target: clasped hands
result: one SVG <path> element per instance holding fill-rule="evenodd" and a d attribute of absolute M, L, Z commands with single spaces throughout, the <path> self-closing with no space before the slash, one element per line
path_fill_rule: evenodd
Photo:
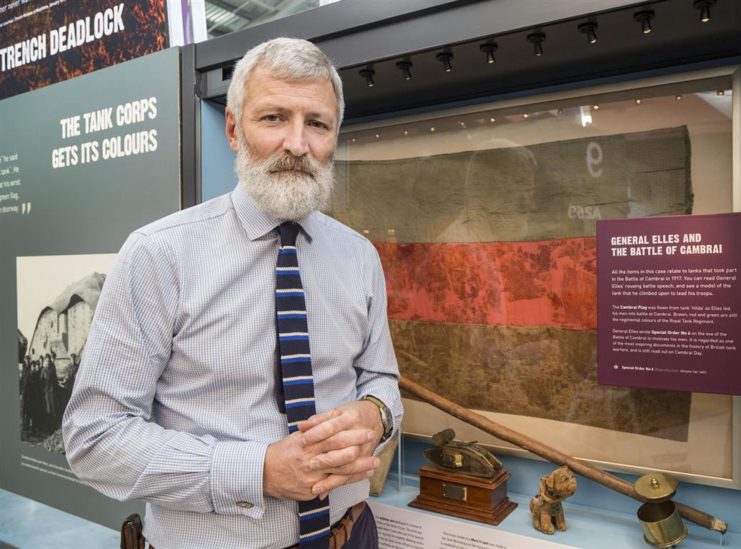
<path fill-rule="evenodd" d="M 330 491 L 340 486 L 368 478 L 372 475 L 380 461 L 372 455 L 383 433 L 378 408 L 372 403 L 365 401 L 355 401 L 313 416 L 299 425 L 299 430 L 281 440 L 270 445 L 266 452 L 263 477 L 263 491 L 265 495 L 292 500 L 310 500 L 318 496 L 324 500 Z"/>

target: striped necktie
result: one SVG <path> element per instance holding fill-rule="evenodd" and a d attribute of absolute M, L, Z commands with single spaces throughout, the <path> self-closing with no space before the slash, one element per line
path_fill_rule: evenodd
<path fill-rule="evenodd" d="M 281 242 L 276 267 L 276 310 L 279 354 L 286 411 L 289 433 L 295 432 L 298 428 L 298 424 L 316 413 L 313 379 L 305 299 L 297 259 L 296 240 L 300 227 L 294 223 L 283 223 L 278 228 Z M 299 501 L 300 549 L 327 549 L 329 534 L 329 499 L 322 500 L 316 498 L 310 501 Z"/>

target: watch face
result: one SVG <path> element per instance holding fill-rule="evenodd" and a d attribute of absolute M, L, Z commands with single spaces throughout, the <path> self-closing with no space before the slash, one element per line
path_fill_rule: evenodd
<path fill-rule="evenodd" d="M 384 405 L 384 407 L 380 409 L 381 415 L 382 424 L 384 429 L 384 437 L 389 436 L 391 433 L 392 427 L 392 423 L 390 413 L 388 409 Z"/>

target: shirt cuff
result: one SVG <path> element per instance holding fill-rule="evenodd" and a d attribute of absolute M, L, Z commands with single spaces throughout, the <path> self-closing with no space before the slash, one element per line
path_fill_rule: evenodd
<path fill-rule="evenodd" d="M 263 495 L 263 474 L 265 454 L 268 447 L 267 443 L 252 441 L 224 441 L 216 444 L 212 458 L 211 475 L 211 491 L 214 510 L 217 514 L 242 515 L 257 519 L 261 518 L 265 511 Z"/>

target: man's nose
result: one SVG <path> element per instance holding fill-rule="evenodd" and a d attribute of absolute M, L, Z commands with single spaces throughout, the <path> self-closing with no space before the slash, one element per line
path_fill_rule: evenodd
<path fill-rule="evenodd" d="M 302 120 L 294 120 L 288 125 L 283 147 L 285 151 L 289 152 L 296 157 L 300 157 L 306 155 L 309 151 L 309 146 L 307 136 L 307 129 Z"/>

